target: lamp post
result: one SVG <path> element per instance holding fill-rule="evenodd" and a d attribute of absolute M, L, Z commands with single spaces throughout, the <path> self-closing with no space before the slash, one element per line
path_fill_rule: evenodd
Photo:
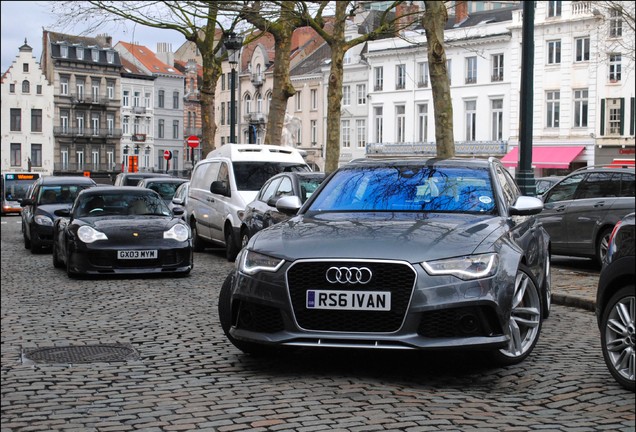
<path fill-rule="evenodd" d="M 231 70 L 230 90 L 231 90 L 230 121 L 230 143 L 236 143 L 236 136 L 235 132 L 236 122 L 236 100 L 235 96 L 236 78 L 236 68 L 238 64 L 243 41 L 243 37 L 238 35 L 235 32 L 225 33 L 224 40 L 224 45 L 228 53 L 228 60 L 230 64 Z"/>

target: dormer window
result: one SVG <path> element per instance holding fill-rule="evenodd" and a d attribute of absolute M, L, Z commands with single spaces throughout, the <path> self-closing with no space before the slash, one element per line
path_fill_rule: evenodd
<path fill-rule="evenodd" d="M 60 54 L 62 58 L 68 58 L 68 46 L 64 45 L 61 45 L 60 48 Z"/>
<path fill-rule="evenodd" d="M 107 51 L 106 56 L 107 54 L 107 62 L 110 64 L 114 63 L 114 52 L 112 51 Z"/>
<path fill-rule="evenodd" d="M 84 58 L 84 51 L 83 47 L 76 47 L 76 52 L 78 61 L 79 60 L 83 60 Z"/>
<path fill-rule="evenodd" d="M 99 61 L 99 50 L 95 49 L 92 49 L 91 52 L 92 56 L 92 60 L 96 62 Z"/>

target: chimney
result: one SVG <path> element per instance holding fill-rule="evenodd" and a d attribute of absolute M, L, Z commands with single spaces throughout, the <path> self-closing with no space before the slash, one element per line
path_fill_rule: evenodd
<path fill-rule="evenodd" d="M 172 43 L 161 42 L 157 44 L 157 51 L 156 56 L 159 60 L 173 68 L 174 64 L 174 54 L 172 51 Z"/>
<path fill-rule="evenodd" d="M 98 34 L 96 38 L 101 47 L 109 48 L 112 47 L 112 37 L 107 34 Z"/>
<path fill-rule="evenodd" d="M 463 22 L 468 18 L 468 10 L 467 1 L 463 0 L 465 1 L 458 1 L 456 2 L 455 11 L 455 25 L 461 24 Z"/>

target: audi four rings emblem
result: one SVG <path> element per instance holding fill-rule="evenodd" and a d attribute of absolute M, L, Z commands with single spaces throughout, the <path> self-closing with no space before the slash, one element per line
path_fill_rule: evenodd
<path fill-rule="evenodd" d="M 366 284 L 371 281 L 372 273 L 370 269 L 366 267 L 330 267 L 326 272 L 326 279 L 328 282 L 333 284 L 338 283 L 345 284 L 343 283 L 356 284 Z"/>

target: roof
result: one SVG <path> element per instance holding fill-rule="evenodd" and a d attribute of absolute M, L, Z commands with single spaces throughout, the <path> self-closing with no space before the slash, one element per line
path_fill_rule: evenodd
<path fill-rule="evenodd" d="M 446 30 L 457 28 L 473 27 L 480 24 L 505 22 L 512 20 L 512 15 L 513 11 L 523 8 L 521 4 L 515 4 L 510 7 L 476 12 L 469 13 L 465 20 L 458 24 L 455 23 L 455 16 L 450 16 L 446 24 L 445 29 Z"/>
<path fill-rule="evenodd" d="M 168 75 L 183 76 L 183 74 L 177 70 L 174 66 L 168 65 L 159 60 L 153 51 L 142 45 L 138 45 L 126 42 L 120 42 L 117 44 L 122 46 L 127 51 L 137 60 L 138 60 L 147 71 L 153 74 L 163 74 Z"/>
<path fill-rule="evenodd" d="M 95 185 L 96 183 L 93 179 L 89 177 L 79 176 L 45 176 L 40 178 L 40 183 L 43 185 L 71 185 L 75 184 L 84 185 Z"/>

